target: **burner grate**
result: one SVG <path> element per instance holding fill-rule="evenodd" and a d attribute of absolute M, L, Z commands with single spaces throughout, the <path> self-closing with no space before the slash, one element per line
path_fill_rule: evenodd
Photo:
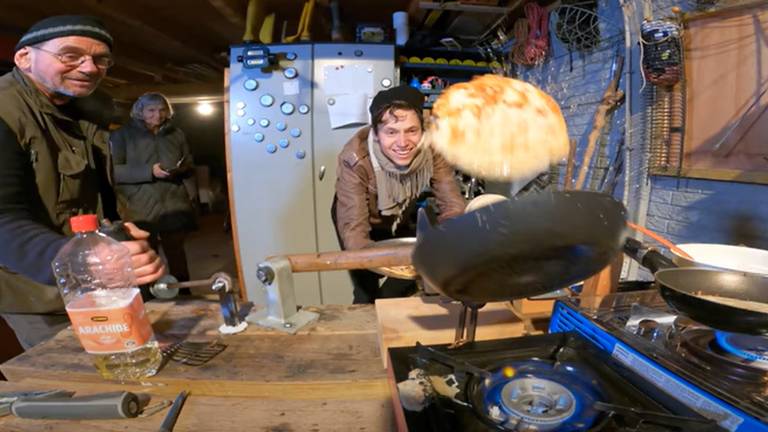
<path fill-rule="evenodd" d="M 716 338 L 716 332 L 710 329 L 696 328 L 688 328 L 672 336 L 670 340 L 678 353 L 685 359 L 693 361 L 709 370 L 724 374 L 731 378 L 740 380 L 742 384 L 762 386 L 767 377 L 766 370 L 762 368 L 755 362 L 746 359 L 742 356 L 738 356 L 723 348 Z"/>
<path fill-rule="evenodd" d="M 565 363 L 536 360 L 510 362 L 495 370 L 491 376 L 479 381 L 474 391 L 475 399 L 474 405 L 479 415 L 504 430 L 517 431 L 575 431 L 588 429 L 595 422 L 598 412 L 593 408 L 594 404 L 601 396 L 595 382 L 588 379 L 585 371 Z"/>
<path fill-rule="evenodd" d="M 768 338 L 759 336 L 755 336 L 716 331 L 715 338 L 720 348 L 733 355 L 748 361 L 754 366 L 763 369 L 768 370 Z"/>

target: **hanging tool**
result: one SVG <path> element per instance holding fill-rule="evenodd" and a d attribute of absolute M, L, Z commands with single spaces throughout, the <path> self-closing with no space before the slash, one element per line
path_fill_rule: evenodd
<path fill-rule="evenodd" d="M 310 36 L 309 27 L 311 22 L 313 9 L 314 9 L 315 0 L 308 0 L 303 6 L 296 34 L 289 36 L 283 37 L 283 43 L 291 43 L 300 39 L 303 40 L 309 40 Z"/>
<path fill-rule="evenodd" d="M 259 34 L 259 38 L 262 43 L 267 44 L 271 44 L 273 41 L 274 25 L 276 17 L 276 13 L 271 13 L 264 18 Z"/>
<path fill-rule="evenodd" d="M 254 42 L 255 38 L 253 30 L 258 8 L 257 0 L 249 0 L 247 7 L 246 17 L 246 21 L 245 30 L 242 38 L 245 43 Z"/>
<path fill-rule="evenodd" d="M 569 143 L 569 149 L 568 158 L 566 164 L 566 169 L 564 183 L 564 189 L 569 191 L 572 187 L 573 178 L 575 162 L 575 156 L 577 145 L 576 140 L 570 138 Z"/>
<path fill-rule="evenodd" d="M 310 27 L 311 27 L 314 8 L 316 0 L 308 0 L 307 5 L 308 3 L 308 9 L 304 24 L 300 36 L 300 41 L 310 41 L 311 39 Z"/>
<path fill-rule="evenodd" d="M 601 102 L 596 111 L 593 120 L 593 126 L 587 141 L 587 146 L 574 188 L 578 190 L 583 188 L 597 141 L 601 134 L 606 122 L 606 117 L 609 112 L 616 107 L 623 101 L 624 93 L 617 88 L 620 80 L 624 61 L 624 57 L 618 54 L 615 60 L 613 70 L 613 76 L 604 93 Z"/>
<path fill-rule="evenodd" d="M 331 36 L 331 40 L 335 42 L 344 41 L 342 30 L 341 18 L 339 6 L 339 0 L 331 0 L 330 5 L 332 20 Z"/>

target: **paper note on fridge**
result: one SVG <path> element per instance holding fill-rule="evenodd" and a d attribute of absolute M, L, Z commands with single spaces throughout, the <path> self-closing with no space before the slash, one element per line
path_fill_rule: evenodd
<path fill-rule="evenodd" d="M 374 69 L 372 64 L 339 64 L 337 65 L 326 65 L 323 69 L 323 78 L 321 84 L 322 90 L 326 95 L 347 94 L 374 94 Z"/>
<path fill-rule="evenodd" d="M 329 113 L 331 129 L 334 129 L 349 125 L 364 124 L 368 124 L 368 98 L 366 94 L 343 94 L 329 97 L 327 108 Z"/>

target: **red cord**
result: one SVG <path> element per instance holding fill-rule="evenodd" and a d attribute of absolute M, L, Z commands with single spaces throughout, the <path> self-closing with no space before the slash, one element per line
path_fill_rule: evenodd
<path fill-rule="evenodd" d="M 528 21 L 529 32 L 525 52 L 525 58 L 528 64 L 539 64 L 546 58 L 548 51 L 548 14 L 545 8 L 541 7 L 535 1 L 524 5 L 524 11 Z"/>

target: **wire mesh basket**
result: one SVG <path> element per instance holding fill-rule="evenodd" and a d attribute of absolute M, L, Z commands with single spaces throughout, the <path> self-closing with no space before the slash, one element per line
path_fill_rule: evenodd
<path fill-rule="evenodd" d="M 640 41 L 642 46 L 642 67 L 644 76 L 647 81 L 655 85 L 670 86 L 678 82 L 681 77 L 682 51 L 681 44 L 681 28 L 676 22 L 664 20 L 656 20 L 654 21 L 644 21 L 641 25 Z"/>
<path fill-rule="evenodd" d="M 585 2 L 578 5 L 572 5 L 564 4 L 556 8 L 552 14 L 554 34 L 558 39 L 571 50 L 584 51 L 588 51 L 597 47 L 601 43 L 600 20 L 598 16 L 594 11 L 596 5 L 590 9 L 590 3 L 597 3 L 595 2 Z"/>

